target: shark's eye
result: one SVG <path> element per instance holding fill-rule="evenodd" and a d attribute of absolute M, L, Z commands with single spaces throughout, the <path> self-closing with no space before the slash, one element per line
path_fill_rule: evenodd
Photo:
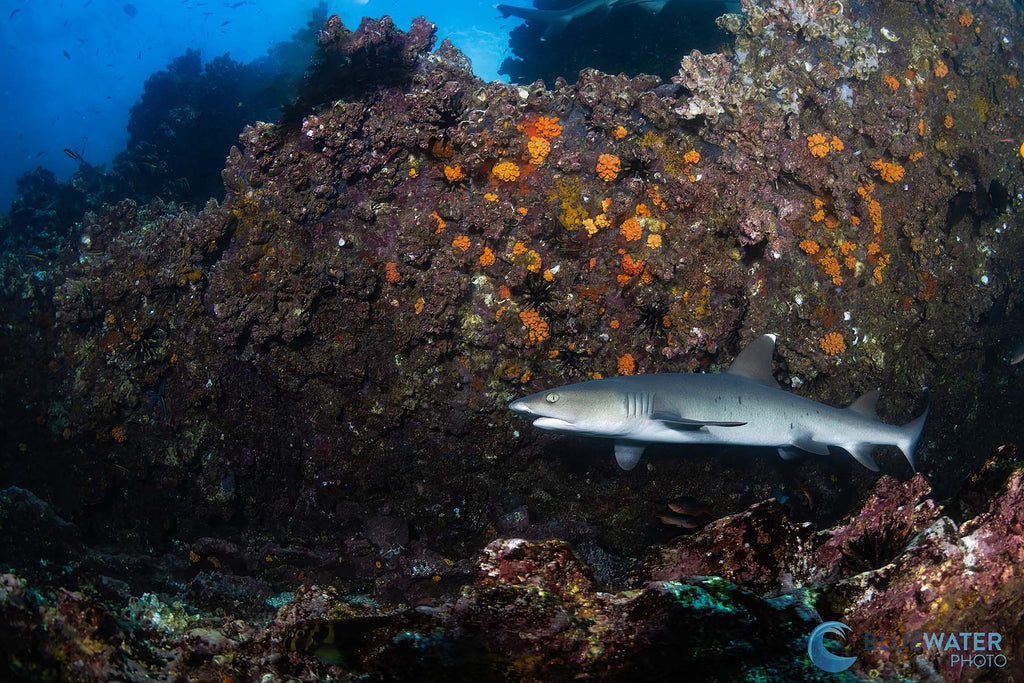
<path fill-rule="evenodd" d="M 545 398 L 546 402 L 551 403 L 556 403 L 559 399 L 559 395 L 554 392 L 546 394 Z"/>

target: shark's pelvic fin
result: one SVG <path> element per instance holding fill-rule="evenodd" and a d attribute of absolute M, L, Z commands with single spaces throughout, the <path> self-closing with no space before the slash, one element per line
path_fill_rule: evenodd
<path fill-rule="evenodd" d="M 878 419 L 876 408 L 880 392 L 879 388 L 875 388 L 865 393 L 853 402 L 847 409 L 873 419 Z"/>
<path fill-rule="evenodd" d="M 859 442 L 861 443 L 852 443 L 840 444 L 839 447 L 850 453 L 857 461 L 870 470 L 874 472 L 878 472 L 879 468 L 872 454 L 875 448 L 874 444 Z"/>
<path fill-rule="evenodd" d="M 773 388 L 782 389 L 772 374 L 772 359 L 775 347 L 776 335 L 772 334 L 765 334 L 749 343 L 733 362 L 726 373 L 747 378 Z"/>
<path fill-rule="evenodd" d="M 792 446 L 804 451 L 819 455 L 827 455 L 829 451 L 828 445 L 820 442 L 816 442 L 809 439 L 798 439 L 793 442 Z"/>
<path fill-rule="evenodd" d="M 687 429 L 697 429 L 708 426 L 729 427 L 737 427 L 746 425 L 746 422 L 726 421 L 714 421 L 687 419 L 675 414 L 667 412 L 659 411 L 651 414 L 650 418 L 667 424 L 668 426 Z"/>
<path fill-rule="evenodd" d="M 777 449 L 779 454 L 782 459 L 788 461 L 801 458 L 805 454 L 799 449 L 792 446 L 782 446 Z"/>
<path fill-rule="evenodd" d="M 645 448 L 644 444 L 638 444 L 621 441 L 615 441 L 615 457 L 618 464 L 623 470 L 630 471 L 636 466 L 640 459 Z"/>

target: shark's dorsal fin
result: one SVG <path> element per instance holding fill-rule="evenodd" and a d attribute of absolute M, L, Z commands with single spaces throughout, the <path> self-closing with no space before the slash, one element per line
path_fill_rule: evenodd
<path fill-rule="evenodd" d="M 630 471 L 636 466 L 640 459 L 645 448 L 645 444 L 639 444 L 620 441 L 615 441 L 615 457 L 618 464 L 623 470 Z"/>
<path fill-rule="evenodd" d="M 733 362 L 725 373 L 743 377 L 773 388 L 781 388 L 772 374 L 772 359 L 775 347 L 776 335 L 772 334 L 765 334 L 749 343 Z"/>
<path fill-rule="evenodd" d="M 866 392 L 852 403 L 847 409 L 873 419 L 878 419 L 876 408 L 880 392 L 880 389 L 876 388 Z"/>

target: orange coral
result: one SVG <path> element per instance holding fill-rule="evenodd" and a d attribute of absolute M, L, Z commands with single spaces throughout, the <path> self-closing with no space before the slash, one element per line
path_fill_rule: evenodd
<path fill-rule="evenodd" d="M 464 252 L 472 245 L 467 235 L 459 235 L 452 241 L 452 246 L 454 249 L 458 249 Z"/>
<path fill-rule="evenodd" d="M 453 166 L 446 165 L 444 168 L 444 174 L 447 180 L 451 182 L 457 182 L 462 180 L 467 176 L 460 165 Z"/>
<path fill-rule="evenodd" d="M 878 171 L 883 181 L 888 182 L 896 182 L 902 179 L 905 171 L 904 167 L 897 164 L 885 162 L 880 159 L 878 159 L 870 163 L 871 168 Z"/>
<path fill-rule="evenodd" d="M 951 114 L 947 114 L 944 118 L 943 124 L 945 128 L 950 129 L 954 126 L 954 120 Z"/>
<path fill-rule="evenodd" d="M 701 157 L 700 153 L 694 150 L 690 150 L 683 155 L 683 159 L 686 163 L 691 164 L 696 164 L 700 162 Z"/>
<path fill-rule="evenodd" d="M 436 228 L 435 233 L 440 233 L 444 232 L 446 227 L 446 223 L 440 216 L 436 210 L 430 213 L 430 217 L 434 218 L 437 224 Z"/>
<path fill-rule="evenodd" d="M 528 151 L 530 155 L 530 163 L 538 166 L 543 164 L 551 150 L 551 144 L 546 138 L 538 136 L 530 138 L 528 142 Z"/>
<path fill-rule="evenodd" d="M 635 368 L 635 360 L 631 354 L 627 353 L 618 358 L 617 363 L 617 370 L 620 375 L 630 375 L 634 374 Z"/>
<path fill-rule="evenodd" d="M 628 254 L 622 255 L 621 266 L 624 275 L 631 277 L 640 274 L 643 270 L 643 263 L 642 259 L 635 260 Z"/>
<path fill-rule="evenodd" d="M 615 140 L 620 140 L 626 137 L 627 133 L 627 129 L 623 126 L 619 125 L 612 130 L 611 135 Z"/>
<path fill-rule="evenodd" d="M 810 220 L 813 222 L 821 222 L 825 217 L 825 213 L 824 209 L 818 209 L 815 213 L 810 216 Z"/>
<path fill-rule="evenodd" d="M 948 67 L 943 61 L 939 60 L 936 65 L 933 71 L 934 75 L 939 78 L 945 77 L 948 73 Z"/>
<path fill-rule="evenodd" d="M 812 255 L 817 253 L 820 248 L 816 241 L 809 240 L 805 239 L 799 243 L 798 247 L 808 254 Z"/>
<path fill-rule="evenodd" d="M 385 264 L 385 275 L 387 282 L 394 284 L 400 282 L 402 278 L 401 274 L 397 271 L 397 262 L 390 261 Z"/>
<path fill-rule="evenodd" d="M 424 299 L 421 297 L 419 297 L 414 304 L 414 311 L 416 315 L 420 315 L 422 313 L 424 306 Z"/>
<path fill-rule="evenodd" d="M 528 344 L 532 345 L 543 341 L 549 337 L 549 326 L 541 317 L 535 308 L 530 308 L 519 312 L 519 316 L 521 321 L 528 331 Z"/>
<path fill-rule="evenodd" d="M 519 178 L 520 171 L 519 167 L 514 163 L 508 161 L 504 161 L 495 165 L 492 170 L 492 174 L 497 178 L 505 182 L 511 182 Z"/>
<path fill-rule="evenodd" d="M 648 248 L 653 250 L 657 250 L 661 248 L 662 244 L 662 236 L 659 234 L 652 234 L 648 236 L 647 243 Z"/>
<path fill-rule="evenodd" d="M 958 21 L 961 26 L 966 27 L 970 27 L 974 20 L 974 15 L 968 11 L 958 16 Z"/>
<path fill-rule="evenodd" d="M 894 77 L 890 75 L 885 75 L 884 79 L 886 83 L 891 89 L 895 91 L 899 89 L 900 85 L 899 81 Z"/>
<path fill-rule="evenodd" d="M 910 154 L 909 157 L 910 161 L 915 162 L 919 161 L 923 157 L 923 153 L 919 151 Z"/>
<path fill-rule="evenodd" d="M 611 154 L 600 154 L 596 168 L 598 176 L 607 182 L 614 180 L 617 176 L 621 169 L 620 159 L 616 156 Z"/>
<path fill-rule="evenodd" d="M 484 267 L 492 265 L 495 261 L 495 254 L 489 247 L 485 247 L 482 253 L 479 258 L 479 265 Z"/>
<path fill-rule="evenodd" d="M 830 143 L 831 148 L 836 151 L 843 151 L 845 146 L 843 142 L 836 136 L 832 136 Z"/>
<path fill-rule="evenodd" d="M 835 332 L 831 332 L 824 335 L 819 341 L 821 349 L 828 355 L 836 355 L 844 352 L 847 348 L 844 340 L 842 334 Z"/>
<path fill-rule="evenodd" d="M 819 262 L 827 275 L 831 278 L 834 285 L 840 286 L 843 281 L 840 265 L 831 249 L 826 251 L 824 255 Z"/>
<path fill-rule="evenodd" d="M 642 235 L 642 224 L 634 217 L 630 217 L 623 222 L 620 227 L 620 232 L 627 241 L 634 241 L 640 239 Z"/>
<path fill-rule="evenodd" d="M 947 101 L 951 104 L 955 102 L 956 98 L 956 91 L 954 90 L 950 90 L 946 92 Z"/>
<path fill-rule="evenodd" d="M 537 135 L 541 137 L 548 138 L 558 137 L 563 132 L 558 117 L 550 117 L 540 116 L 535 119 L 534 124 Z"/>
<path fill-rule="evenodd" d="M 856 249 L 856 245 L 853 241 L 849 240 L 845 240 L 840 244 L 839 248 L 842 255 L 846 256 Z"/>
<path fill-rule="evenodd" d="M 810 154 L 815 157 L 821 158 L 827 155 L 829 151 L 829 146 L 828 141 L 824 134 L 820 133 L 816 133 L 807 137 L 807 144 Z"/>
<path fill-rule="evenodd" d="M 111 433 L 112 437 L 119 443 L 123 443 L 127 438 L 126 432 L 123 427 L 119 426 L 112 427 Z"/>

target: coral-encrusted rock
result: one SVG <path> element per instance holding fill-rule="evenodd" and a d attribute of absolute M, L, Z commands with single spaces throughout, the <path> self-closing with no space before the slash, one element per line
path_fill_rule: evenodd
<path fill-rule="evenodd" d="M 566 544 L 556 541 L 536 543 L 515 539 L 494 541 L 487 547 L 477 582 L 465 590 L 453 613 L 469 640 L 519 671 L 522 677 L 564 681 L 580 675 L 608 680 L 663 680 L 668 676 L 718 676 L 723 680 L 758 671 L 788 674 L 798 679 L 805 664 L 800 655 L 803 635 L 813 627 L 814 617 L 799 592 L 772 600 L 762 599 L 719 578 L 688 578 L 684 581 L 654 581 L 637 590 L 614 594 L 596 590 L 587 568 L 581 565 Z"/>
<path fill-rule="evenodd" d="M 1024 470 L 1018 468 L 1009 477 L 987 511 L 963 523 L 959 528 L 947 517 L 940 517 L 923 533 L 915 537 L 906 551 L 882 572 L 869 572 L 836 586 L 848 608 L 842 620 L 857 633 L 871 632 L 882 633 L 921 631 L 946 632 L 997 632 L 1002 634 L 1002 654 L 1009 660 L 1006 668 L 991 670 L 993 674 L 1018 681 L 1024 673 L 1024 641 L 1020 637 L 1019 604 L 1024 591 L 1024 575 L 1020 570 L 1024 557 Z M 948 680 L 972 680 L 978 672 L 972 668 L 961 669 L 951 663 L 949 653 L 931 651 L 923 656 Z M 864 655 L 865 661 L 875 666 L 886 665 L 899 672 L 918 655 L 900 649 L 892 652 L 877 650 Z"/>
<path fill-rule="evenodd" d="M 779 590 L 793 587 L 793 569 L 790 565 L 793 558 L 806 547 L 812 532 L 809 525 L 800 526 L 790 521 L 784 507 L 774 499 L 755 505 L 743 512 L 717 520 L 692 536 L 683 536 L 658 551 L 645 567 L 648 580 L 675 580 L 694 575 L 709 575 L 720 576 L 748 589 Z"/>

